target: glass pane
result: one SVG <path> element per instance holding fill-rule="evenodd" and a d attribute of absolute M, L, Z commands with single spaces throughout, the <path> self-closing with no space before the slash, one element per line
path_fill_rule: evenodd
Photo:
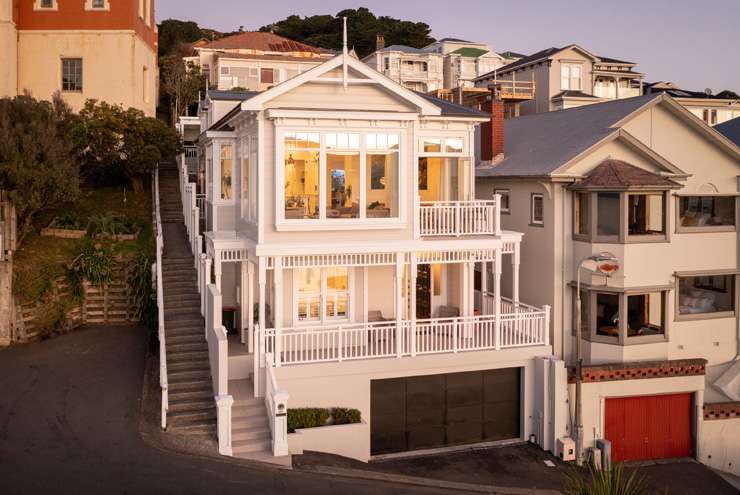
<path fill-rule="evenodd" d="M 618 236 L 620 225 L 620 197 L 619 193 L 605 192 L 597 193 L 597 234 L 600 236 Z"/>
<path fill-rule="evenodd" d="M 589 310 L 590 306 L 589 295 L 588 291 L 582 290 L 580 294 L 581 304 L 581 326 L 582 336 L 588 336 L 590 327 Z"/>
<path fill-rule="evenodd" d="M 221 199 L 231 199 L 233 191 L 232 192 L 233 158 L 233 146 L 229 143 L 225 143 L 221 145 Z"/>
<path fill-rule="evenodd" d="M 628 197 L 628 208 L 629 218 L 628 229 L 629 235 L 655 235 L 664 233 L 663 208 L 664 197 L 663 194 L 630 194 Z"/>
<path fill-rule="evenodd" d="M 724 196 L 692 196 L 690 197 L 681 197 L 679 202 L 681 226 L 690 227 L 717 226 L 735 226 L 735 208 L 736 198 Z"/>
<path fill-rule="evenodd" d="M 633 295 L 627 295 L 627 337 L 664 334 L 663 317 L 663 298 L 662 293 L 658 292 L 645 294 Z"/>
<path fill-rule="evenodd" d="M 327 318 L 346 318 L 348 314 L 349 292 L 349 269 L 345 267 L 326 268 L 327 276 L 327 291 L 326 314 Z"/>
<path fill-rule="evenodd" d="M 715 275 L 711 276 L 681 277 L 679 281 L 679 314 L 696 314 L 734 311 L 735 275 Z"/>
<path fill-rule="evenodd" d="M 367 206 L 366 213 L 366 218 L 381 218 L 398 217 L 398 152 L 388 152 L 384 153 L 367 153 L 366 158 L 367 175 L 366 180 L 366 202 Z"/>
<path fill-rule="evenodd" d="M 321 275 L 319 268 L 298 269 L 298 285 L 297 289 L 298 295 L 298 319 L 302 321 L 311 320 L 320 320 L 321 292 Z"/>
<path fill-rule="evenodd" d="M 326 149 L 348 149 L 359 150 L 359 134 L 337 133 L 328 133 L 325 138 L 326 142 Z"/>
<path fill-rule="evenodd" d="M 249 168 L 248 149 L 245 145 L 243 152 L 241 163 L 241 207 L 242 217 L 245 218 L 248 216 L 248 206 L 250 198 L 249 189 Z"/>
<path fill-rule="evenodd" d="M 532 222 L 537 223 L 543 223 L 543 197 L 540 195 L 536 195 L 532 197 Z"/>
<path fill-rule="evenodd" d="M 320 148 L 319 133 L 296 132 L 294 133 L 286 133 L 284 138 L 285 146 L 286 148 L 299 149 L 316 149 Z"/>
<path fill-rule="evenodd" d="M 442 264 L 431 264 L 432 289 L 432 295 L 437 296 L 441 295 L 441 286 L 442 268 Z"/>
<path fill-rule="evenodd" d="M 319 218 L 319 185 L 320 181 L 319 162 L 319 151 L 303 151 L 286 148 L 284 169 L 285 181 L 285 219 Z"/>
<path fill-rule="evenodd" d="M 460 153 L 463 151 L 463 140 L 456 138 L 454 139 L 446 139 L 445 144 L 445 152 Z"/>
<path fill-rule="evenodd" d="M 588 193 L 575 193 L 575 234 L 588 235 L 589 233 L 589 197 Z"/>
<path fill-rule="evenodd" d="M 597 293 L 596 296 L 596 335 L 618 338 L 619 332 L 619 294 Z"/>
<path fill-rule="evenodd" d="M 351 152 L 339 153 L 335 152 L 326 154 L 326 187 L 327 191 L 326 206 L 326 218 L 359 218 L 360 178 L 360 157 L 359 152 Z"/>
<path fill-rule="evenodd" d="M 441 139 L 431 138 L 423 138 L 423 152 L 441 152 Z"/>

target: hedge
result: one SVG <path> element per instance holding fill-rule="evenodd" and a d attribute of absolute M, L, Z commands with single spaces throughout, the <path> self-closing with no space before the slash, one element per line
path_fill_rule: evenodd
<path fill-rule="evenodd" d="M 287 427 L 289 432 L 293 432 L 297 429 L 309 428 L 332 425 L 360 423 L 361 419 L 361 414 L 358 409 L 337 407 L 335 408 L 304 408 L 288 409 L 287 414 Z"/>

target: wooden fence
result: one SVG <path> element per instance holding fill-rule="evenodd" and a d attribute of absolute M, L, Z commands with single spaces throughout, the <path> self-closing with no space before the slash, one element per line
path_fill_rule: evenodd
<path fill-rule="evenodd" d="M 121 267 L 114 271 L 113 282 L 102 288 L 86 282 L 83 285 L 84 298 L 79 302 L 71 303 L 72 307 L 67 310 L 63 322 L 54 329 L 47 328 L 49 311 L 59 308 L 60 301 L 73 301 L 72 287 L 63 276 L 56 280 L 51 293 L 45 301 L 16 304 L 15 323 L 10 341 L 19 343 L 39 340 L 53 331 L 57 333 L 70 331 L 84 324 L 120 324 L 135 321 L 133 300 L 128 283 L 128 270 Z"/>

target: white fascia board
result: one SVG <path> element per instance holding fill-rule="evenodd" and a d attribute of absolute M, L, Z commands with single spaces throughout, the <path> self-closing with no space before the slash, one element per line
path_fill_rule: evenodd
<path fill-rule="evenodd" d="M 269 109 L 265 111 L 266 118 L 307 118 L 330 119 L 361 120 L 383 120 L 406 121 L 412 121 L 418 119 L 418 114 L 413 112 L 377 112 L 355 111 L 329 110 L 305 110 L 283 109 Z"/>
<path fill-rule="evenodd" d="M 337 243 L 336 241 L 312 244 L 298 243 L 284 244 L 280 243 L 260 244 L 256 247 L 256 256 L 331 254 L 363 254 L 368 253 L 391 252 L 463 251 L 501 249 L 503 242 L 501 238 L 492 236 L 486 237 L 482 236 L 473 239 L 407 240 L 403 241 L 395 240 L 352 242 Z"/>
<path fill-rule="evenodd" d="M 205 132 L 205 137 L 210 139 L 215 138 L 235 138 L 237 134 L 233 131 L 211 131 L 209 130 Z"/>

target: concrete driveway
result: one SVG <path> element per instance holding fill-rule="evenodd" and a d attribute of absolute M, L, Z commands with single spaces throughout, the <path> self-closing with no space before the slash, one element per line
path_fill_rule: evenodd
<path fill-rule="evenodd" d="M 327 475 L 240 464 L 232 461 L 181 455 L 151 447 L 140 438 L 138 425 L 146 349 L 146 331 L 139 327 L 99 327 L 85 329 L 44 342 L 0 350 L 0 491 L 3 495 L 64 493 L 75 494 L 99 493 L 114 494 L 267 494 L 271 493 L 336 494 L 443 493 L 439 490 L 391 483 L 331 477 Z"/>

